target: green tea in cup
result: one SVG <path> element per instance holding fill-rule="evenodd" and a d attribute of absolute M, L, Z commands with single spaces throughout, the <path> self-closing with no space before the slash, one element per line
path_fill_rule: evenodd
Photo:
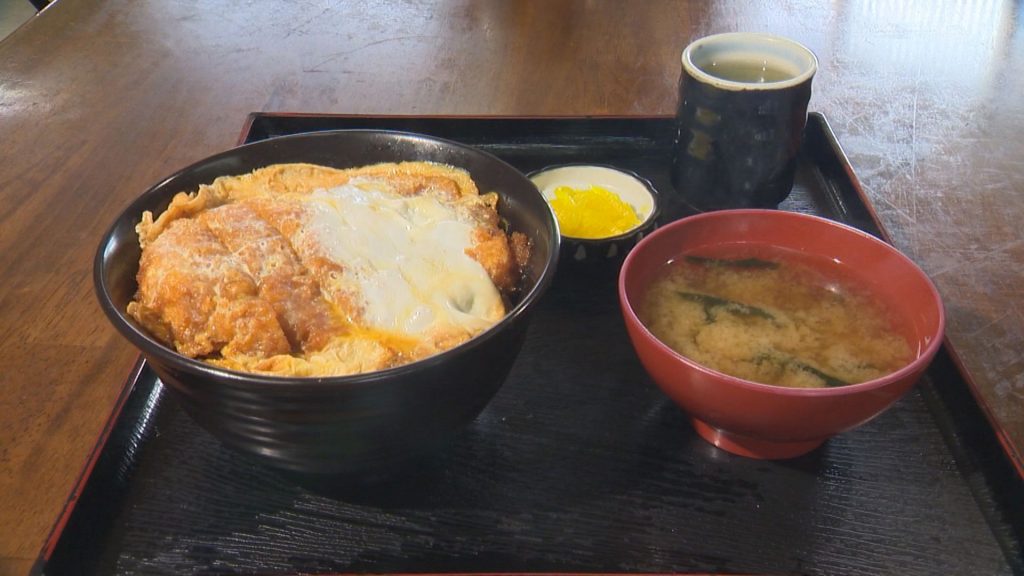
<path fill-rule="evenodd" d="M 811 51 L 797 42 L 782 37 L 756 33 L 725 33 L 698 39 L 683 50 L 677 113 L 677 132 L 672 170 L 672 182 L 683 202 L 695 211 L 748 207 L 774 208 L 790 194 L 795 176 L 797 157 L 805 126 L 812 79 L 817 69 L 817 60 Z"/>

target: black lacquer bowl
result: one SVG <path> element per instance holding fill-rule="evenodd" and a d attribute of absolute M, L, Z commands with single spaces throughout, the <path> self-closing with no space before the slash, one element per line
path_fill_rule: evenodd
<path fill-rule="evenodd" d="M 503 383 L 522 346 L 531 311 L 555 274 L 559 245 L 557 226 L 543 197 L 523 174 L 490 154 L 460 144 L 414 134 L 382 131 L 346 130 L 299 134 L 246 145 L 206 158 L 165 179 L 142 194 L 119 216 L 100 244 L 94 263 L 94 284 L 101 306 L 115 327 L 140 350 L 147 362 L 178 398 L 186 411 L 202 426 L 228 446 L 256 456 L 275 467 L 298 472 L 363 477 L 386 475 L 442 446 L 476 417 Z M 194 190 L 220 176 L 242 174 L 273 163 L 307 162 L 340 168 L 409 160 L 438 162 L 468 170 L 482 192 L 495 190 L 500 196 L 499 213 L 510 229 L 521 232 L 531 238 L 532 249 L 522 286 L 506 317 L 487 331 L 453 349 L 414 363 L 382 371 L 343 377 L 305 378 L 269 377 L 221 369 L 180 355 L 148 334 L 124 311 L 137 290 L 136 277 L 140 253 L 135 227 L 145 209 L 160 214 L 177 192 Z"/>

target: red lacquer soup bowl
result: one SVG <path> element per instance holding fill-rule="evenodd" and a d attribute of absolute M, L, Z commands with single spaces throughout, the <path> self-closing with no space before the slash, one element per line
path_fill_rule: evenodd
<path fill-rule="evenodd" d="M 890 407 L 914 385 L 940 348 L 945 324 L 943 307 L 937 291 L 926 275 L 908 258 L 888 244 L 858 230 L 824 218 L 776 210 L 743 210 L 709 212 L 685 218 L 660 228 L 638 244 L 626 258 L 619 276 L 619 297 L 627 331 L 641 363 L 656 384 L 691 417 L 695 430 L 705 439 L 726 451 L 749 457 L 773 459 L 793 458 L 811 451 L 832 436 L 864 424 Z M 793 388 L 764 384 L 727 375 L 688 359 L 657 339 L 640 320 L 637 312 L 650 285 L 669 262 L 683 254 L 705 249 L 713 251 L 727 244 L 764 245 L 808 256 L 806 261 L 822 268 L 840 267 L 858 278 L 868 293 L 890 312 L 892 328 L 907 341 L 914 353 L 909 363 L 872 381 L 827 388 Z"/>

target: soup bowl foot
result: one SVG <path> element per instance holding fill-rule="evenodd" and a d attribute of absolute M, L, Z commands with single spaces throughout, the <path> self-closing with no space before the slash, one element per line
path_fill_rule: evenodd
<path fill-rule="evenodd" d="M 692 425 L 699 435 L 705 440 L 718 448 L 733 454 L 758 459 L 768 459 L 773 460 L 794 458 L 812 451 L 824 443 L 825 439 L 820 439 L 797 441 L 776 441 L 757 439 L 729 432 L 715 427 L 697 418 L 691 418 Z"/>

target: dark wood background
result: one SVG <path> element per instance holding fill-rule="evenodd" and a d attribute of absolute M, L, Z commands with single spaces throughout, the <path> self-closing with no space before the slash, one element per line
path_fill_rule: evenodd
<path fill-rule="evenodd" d="M 1024 260 L 1024 98 L 1024 22 L 1019 1 L 797 1 L 618 2 L 614 0 L 341 2 L 327 0 L 266 3 L 237 0 L 59 0 L 0 44 L 0 572 L 23 573 L 29 569 L 68 498 L 135 359 L 135 351 L 108 326 L 92 296 L 91 264 L 100 236 L 122 208 L 151 183 L 193 161 L 233 145 L 246 114 L 256 110 L 365 114 L 582 115 L 671 114 L 675 108 L 679 53 L 688 41 L 707 33 L 759 29 L 797 38 L 816 52 L 821 63 L 810 108 L 826 113 L 895 244 L 931 274 L 947 303 L 949 339 L 1018 462 L 1024 442 L 1024 319 L 1020 268 Z"/>

